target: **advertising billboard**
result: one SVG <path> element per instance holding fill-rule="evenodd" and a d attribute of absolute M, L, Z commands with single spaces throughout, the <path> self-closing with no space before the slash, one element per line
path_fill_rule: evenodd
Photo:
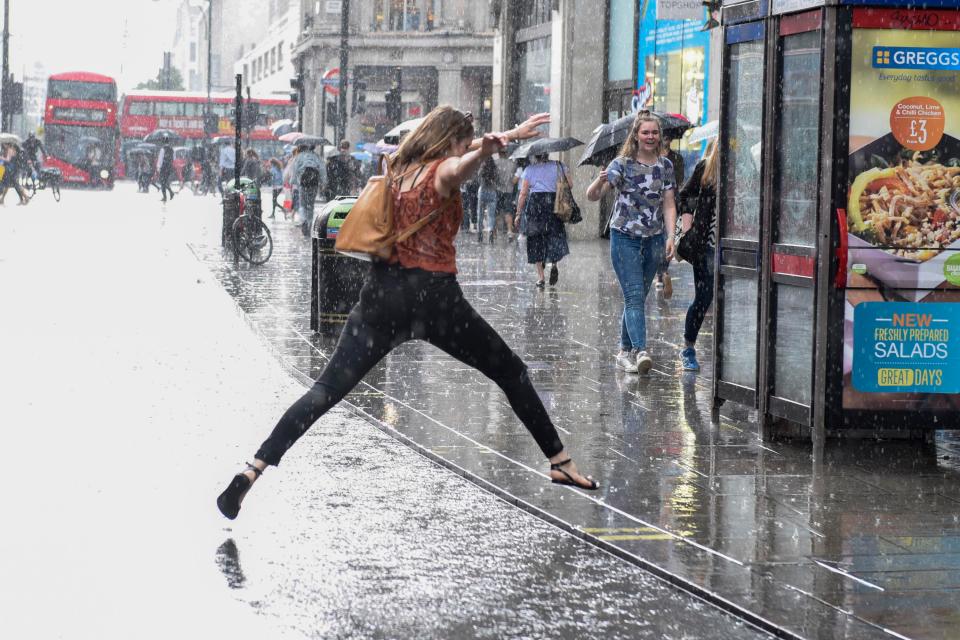
<path fill-rule="evenodd" d="M 960 23 L 956 11 L 856 8 L 854 12 L 851 51 L 851 78 L 847 204 L 844 214 L 847 228 L 843 398 L 843 408 L 877 411 L 951 410 L 960 407 L 960 108 Z"/>

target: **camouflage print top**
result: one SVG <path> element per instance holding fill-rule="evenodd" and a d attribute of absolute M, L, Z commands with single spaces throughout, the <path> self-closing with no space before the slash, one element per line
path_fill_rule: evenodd
<path fill-rule="evenodd" d="M 659 234 L 664 230 L 663 198 L 667 191 L 675 189 L 674 167 L 668 158 L 660 157 L 656 164 L 648 165 L 626 157 L 622 156 L 613 160 L 607 168 L 607 180 L 619 192 L 614 206 L 610 227 L 629 235 L 647 237 Z"/>

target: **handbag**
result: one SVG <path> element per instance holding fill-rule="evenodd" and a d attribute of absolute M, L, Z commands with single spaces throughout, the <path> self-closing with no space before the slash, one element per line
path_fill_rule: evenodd
<path fill-rule="evenodd" d="M 353 205 L 338 232 L 334 248 L 339 253 L 367 261 L 380 260 L 389 260 L 393 253 L 395 243 L 404 241 L 436 218 L 440 214 L 441 208 L 435 209 L 400 232 L 395 232 L 394 219 L 394 199 L 392 191 L 392 183 L 396 179 L 401 179 L 413 171 L 412 170 L 394 179 L 388 164 L 383 175 L 371 177 Z"/>
<path fill-rule="evenodd" d="M 576 224 L 582 221 L 582 214 L 579 207 L 573 197 L 572 190 L 566 176 L 562 163 L 557 162 L 557 166 L 559 171 L 556 184 L 556 192 L 554 206 L 554 214 L 562 223 Z"/>

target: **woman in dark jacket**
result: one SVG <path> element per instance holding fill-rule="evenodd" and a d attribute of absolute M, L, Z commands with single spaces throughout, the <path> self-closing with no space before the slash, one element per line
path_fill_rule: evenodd
<path fill-rule="evenodd" d="M 714 221 L 716 205 L 716 189 L 717 157 L 715 140 L 710 143 L 703 157 L 696 166 L 691 177 L 680 191 L 681 229 L 684 234 L 693 233 L 696 240 L 693 245 L 702 248 L 691 261 L 693 269 L 695 288 L 695 297 L 687 311 L 684 331 L 685 347 L 680 355 L 683 370 L 698 371 L 700 366 L 696 358 L 695 343 L 706 313 L 712 303 L 714 284 L 714 264 L 715 250 Z"/>
<path fill-rule="evenodd" d="M 244 155 L 245 159 L 241 171 L 241 176 L 249 178 L 259 185 L 262 175 L 262 167 L 258 156 L 255 150 L 251 148 L 246 150 Z"/>

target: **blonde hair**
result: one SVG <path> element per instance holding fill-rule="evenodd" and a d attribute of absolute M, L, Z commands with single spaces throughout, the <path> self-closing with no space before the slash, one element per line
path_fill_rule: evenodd
<path fill-rule="evenodd" d="M 390 165 L 392 171 L 416 161 L 427 162 L 443 157 L 449 150 L 452 144 L 466 138 L 473 138 L 474 130 L 472 114 L 462 112 L 449 105 L 441 105 L 431 111 L 417 128 L 403 139 L 397 151 L 391 156 Z"/>
<path fill-rule="evenodd" d="M 631 158 L 635 158 L 638 149 L 637 134 L 641 125 L 645 122 L 654 122 L 657 126 L 659 136 L 662 141 L 663 135 L 662 127 L 659 119 L 648 110 L 643 110 L 638 112 L 636 117 L 632 125 L 628 136 L 620 150 L 619 155 Z"/>
<path fill-rule="evenodd" d="M 719 152 L 716 137 L 709 142 L 704 155 L 704 168 L 701 180 L 701 185 L 706 186 L 714 186 L 717 182 L 717 172 Z"/>

